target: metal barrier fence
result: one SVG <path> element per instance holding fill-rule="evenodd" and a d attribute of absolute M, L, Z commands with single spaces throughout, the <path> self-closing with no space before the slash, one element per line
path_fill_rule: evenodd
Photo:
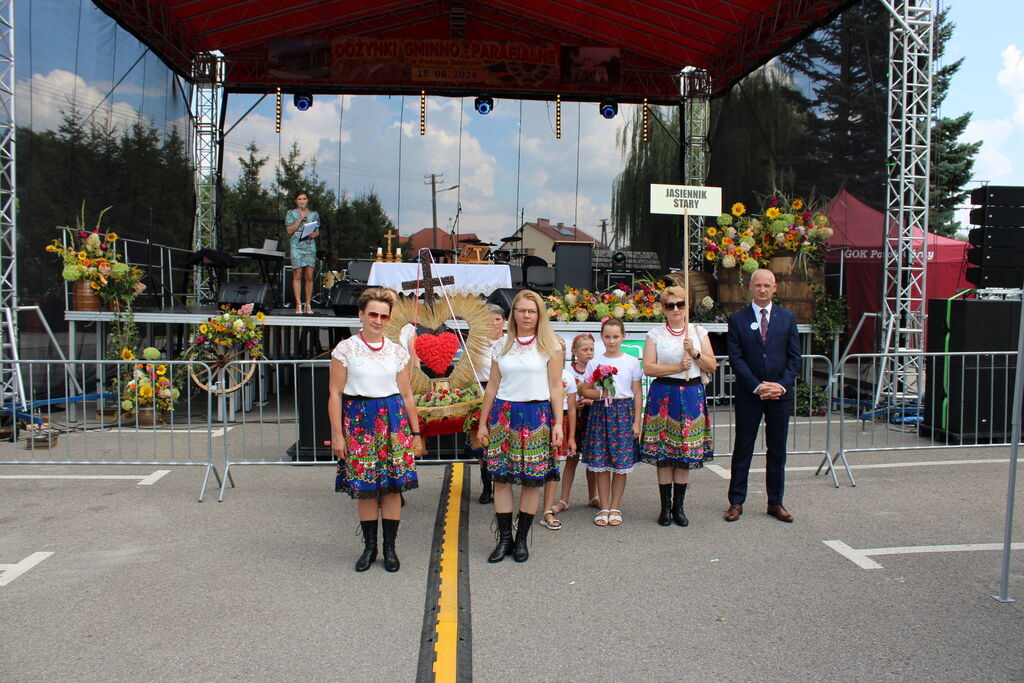
<path fill-rule="evenodd" d="M 851 354 L 844 358 L 837 374 L 835 400 L 840 406 L 838 425 L 838 450 L 834 455 L 826 456 L 819 467 L 828 467 L 833 473 L 837 463 L 842 463 L 851 485 L 856 485 L 846 455 L 854 452 L 891 451 L 939 448 L 973 448 L 1011 445 L 1011 418 L 1017 355 L 1014 351 L 999 352 L 930 352 L 921 354 L 923 370 L 921 377 L 909 377 L 898 395 L 879 396 L 878 379 L 886 364 L 891 364 L 895 354 Z"/>
<path fill-rule="evenodd" d="M 191 376 L 211 373 L 207 364 L 185 361 L 77 361 L 11 360 L 2 362 L 19 380 L 19 396 L 4 396 L 0 411 L 10 418 L 10 432 L 0 438 L 0 465 L 96 465 L 203 466 L 204 476 L 198 499 L 203 501 L 211 472 L 220 485 L 220 476 L 212 460 L 211 394 L 197 388 Z M 160 393 L 175 390 L 179 393 L 172 410 L 161 410 L 173 395 Z"/>

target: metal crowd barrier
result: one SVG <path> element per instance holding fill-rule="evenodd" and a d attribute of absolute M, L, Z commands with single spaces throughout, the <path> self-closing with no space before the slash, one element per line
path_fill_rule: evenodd
<path fill-rule="evenodd" d="M 996 352 L 934 352 L 913 354 L 921 359 L 920 372 L 907 375 L 885 396 L 878 382 L 881 374 L 897 357 L 906 358 L 906 354 L 850 354 L 842 360 L 837 374 L 835 401 L 840 407 L 838 423 L 838 451 L 823 459 L 820 466 L 833 470 L 837 464 L 842 464 L 852 486 L 856 485 L 846 456 L 851 453 L 946 448 L 1005 447 L 1011 445 L 1011 417 L 1017 354 L 1013 351 Z"/>
<path fill-rule="evenodd" d="M 220 485 L 220 476 L 212 460 L 211 394 L 196 388 L 191 374 L 209 373 L 210 368 L 201 362 L 153 360 L 158 392 L 163 379 L 179 390 L 179 397 L 171 411 L 160 411 L 148 400 L 148 392 L 133 374 L 137 371 L 148 372 L 147 361 L 87 361 L 5 360 L 0 363 L 0 371 L 12 379 L 17 391 L 3 397 L 0 411 L 10 419 L 10 431 L 0 435 L 0 465 L 94 465 L 197 466 L 205 468 L 198 500 L 203 501 L 211 472 Z M 126 383 L 136 380 L 136 390 L 129 390 Z"/>

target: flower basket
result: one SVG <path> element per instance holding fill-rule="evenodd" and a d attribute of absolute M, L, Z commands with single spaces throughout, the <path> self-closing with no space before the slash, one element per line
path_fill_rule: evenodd
<path fill-rule="evenodd" d="M 429 422 L 454 418 L 463 419 L 469 415 L 482 404 L 482 398 L 477 398 L 472 400 L 448 405 L 432 407 L 423 407 L 417 406 L 417 414 L 421 421 Z"/>
<path fill-rule="evenodd" d="M 100 297 L 92 287 L 89 281 L 83 280 L 79 280 L 74 282 L 71 293 L 72 310 L 79 311 L 88 311 L 97 312 L 102 310 L 102 303 Z"/>

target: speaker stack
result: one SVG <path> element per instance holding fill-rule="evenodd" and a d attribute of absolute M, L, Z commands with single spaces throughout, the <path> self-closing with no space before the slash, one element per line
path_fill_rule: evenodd
<path fill-rule="evenodd" d="M 979 289 L 1001 288 L 1020 289 L 1024 284 L 1024 187 L 1010 186 L 985 186 L 971 192 L 971 202 L 978 206 L 970 211 L 970 223 L 980 227 L 971 230 L 969 234 L 970 247 L 966 256 L 970 266 L 964 274 L 967 280 Z"/>
<path fill-rule="evenodd" d="M 921 432 L 951 443 L 980 443 L 1009 441 L 1016 361 L 1015 355 L 982 355 L 970 356 L 930 357 L 926 373 L 929 381 Z M 941 353 L 962 352 L 1016 351 L 1022 301 L 994 299 L 930 299 L 928 306 L 927 351 Z"/>

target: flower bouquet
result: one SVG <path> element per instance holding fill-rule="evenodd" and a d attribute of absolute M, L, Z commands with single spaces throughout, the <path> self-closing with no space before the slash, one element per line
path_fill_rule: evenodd
<path fill-rule="evenodd" d="M 704 238 L 706 259 L 728 269 L 739 267 L 742 272 L 749 274 L 766 264 L 768 255 L 756 237 L 764 227 L 761 219 L 747 215 L 745 206 L 741 203 L 734 203 L 730 213 L 719 215 L 715 226 L 706 228 Z"/>
<path fill-rule="evenodd" d="M 156 348 L 148 347 L 142 351 L 142 358 L 145 362 L 136 364 L 120 380 L 120 406 L 127 414 L 138 416 L 153 412 L 153 423 L 158 422 L 162 414 L 172 412 L 181 392 L 180 372 L 175 378 L 169 365 L 155 362 L 160 358 L 160 353 Z M 132 351 L 125 347 L 121 352 L 121 359 L 126 360 L 136 360 Z"/>
<path fill-rule="evenodd" d="M 663 313 L 659 298 L 660 293 L 667 285 L 661 280 L 644 279 L 636 281 L 632 287 L 624 283 L 617 284 L 603 292 L 594 292 L 568 287 L 562 292 L 556 291 L 545 298 L 549 317 L 560 322 L 574 321 L 578 322 L 595 321 L 610 317 L 617 317 L 626 321 L 660 320 Z"/>
<path fill-rule="evenodd" d="M 76 228 L 64 227 L 65 237 L 63 242 L 56 238 L 45 248 L 47 252 L 58 255 L 64 264 L 61 275 L 65 281 L 75 283 L 81 282 L 101 297 L 104 303 L 116 305 L 121 304 L 130 305 L 134 297 L 145 290 L 145 285 L 141 282 L 143 271 L 120 261 L 114 245 L 119 237 L 112 231 L 101 232 L 100 224 L 103 216 L 111 207 L 104 208 L 100 213 L 95 227 L 90 231 L 85 228 L 84 204 L 76 221 Z"/>
<path fill-rule="evenodd" d="M 606 365 L 598 365 L 587 379 L 595 388 L 601 390 L 605 397 L 605 404 L 609 404 L 615 393 L 614 382 L 614 376 L 618 371 L 617 367 Z"/>
<path fill-rule="evenodd" d="M 228 306 L 222 307 L 221 313 L 196 326 L 190 340 L 190 344 L 181 357 L 201 363 L 190 368 L 190 373 L 197 385 L 209 391 L 228 394 L 242 387 L 253 375 L 256 365 L 252 363 L 240 363 L 236 361 L 263 359 L 263 336 L 262 323 L 266 316 L 261 312 L 253 314 L 254 304 L 246 304 L 235 310 Z"/>

